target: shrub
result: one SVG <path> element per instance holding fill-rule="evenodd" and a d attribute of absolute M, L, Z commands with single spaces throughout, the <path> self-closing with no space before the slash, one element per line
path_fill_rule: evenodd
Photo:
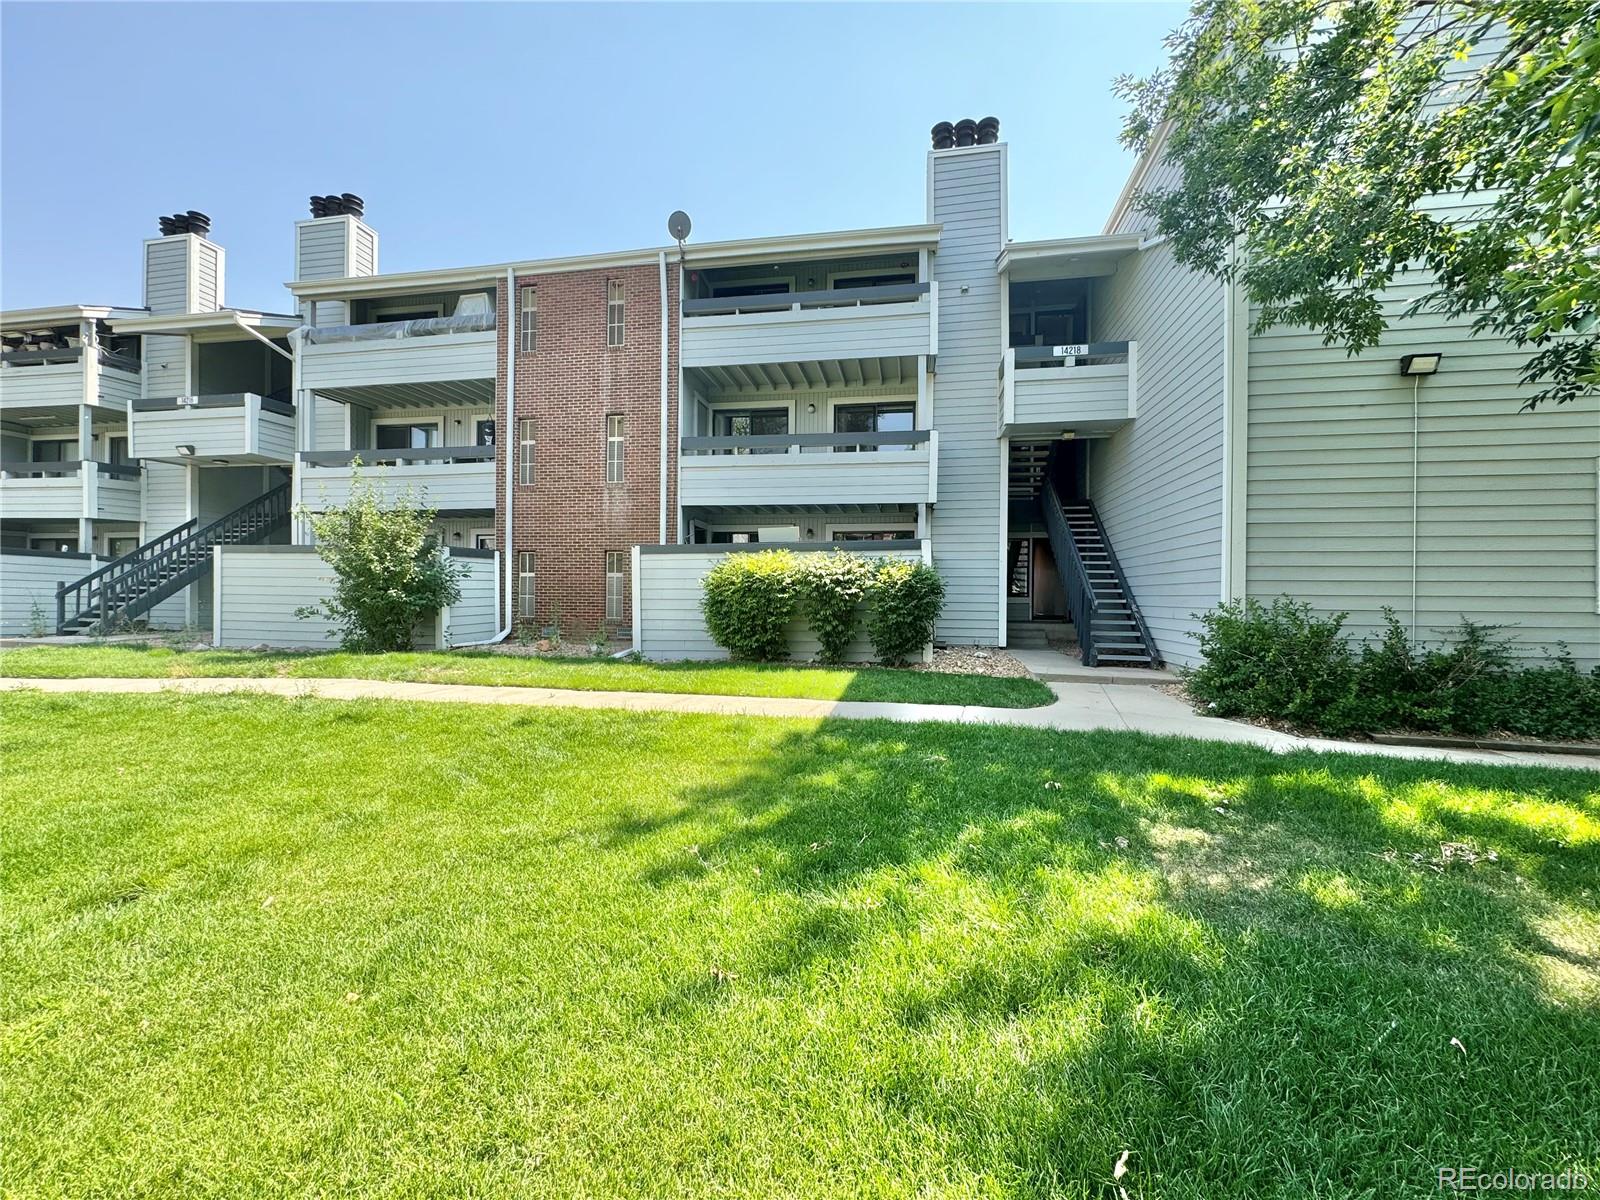
<path fill-rule="evenodd" d="M 843 551 L 829 553 L 805 554 L 797 560 L 796 583 L 800 605 L 810 628 L 819 641 L 821 662 L 835 664 L 843 661 L 860 622 L 861 604 L 869 592 L 876 574 L 873 563 L 862 556 Z"/>
<path fill-rule="evenodd" d="M 1477 736 L 1498 731 L 1549 739 L 1600 738 L 1600 670 L 1584 675 L 1564 649 L 1542 666 L 1518 666 L 1499 630 L 1463 619 L 1437 648 L 1415 643 L 1390 610 L 1386 610 L 1384 635 L 1353 650 L 1342 631 L 1345 613 L 1317 619 L 1307 606 L 1282 597 L 1265 606 L 1254 600 L 1226 604 L 1201 616 L 1203 664 L 1186 675 L 1190 692 L 1221 716 L 1283 719 L 1301 727 L 1329 734 L 1406 730 Z"/>
<path fill-rule="evenodd" d="M 945 590 L 943 579 L 932 567 L 920 562 L 888 561 L 878 565 L 869 593 L 870 601 L 867 622 L 869 635 L 880 660 L 889 665 L 901 665 L 913 654 L 920 652 L 932 639 L 936 620 L 942 610 Z"/>
<path fill-rule="evenodd" d="M 1278 719 L 1331 732 L 1350 732 L 1367 724 L 1355 701 L 1356 660 L 1342 634 L 1345 612 L 1319 619 L 1308 606 L 1281 596 L 1266 607 L 1254 598 L 1226 603 L 1202 615 L 1199 645 L 1203 662 L 1186 676 L 1190 692 L 1219 716 Z"/>
<path fill-rule="evenodd" d="M 787 626 L 796 609 L 795 555 L 785 550 L 770 550 L 747 553 L 728 553 L 707 574 L 703 583 L 702 610 L 711 638 L 736 658 L 763 662 L 781 659 L 787 655 Z"/>
<path fill-rule="evenodd" d="M 335 571 L 334 595 L 318 604 L 296 610 L 301 619 L 324 615 L 340 624 L 342 647 L 356 652 L 382 652 L 411 649 L 417 624 L 460 598 L 460 569 L 441 553 L 430 528 L 436 510 L 423 507 L 411 488 L 390 500 L 354 466 L 348 503 L 316 514 L 301 509 L 315 536 L 319 554 Z"/>

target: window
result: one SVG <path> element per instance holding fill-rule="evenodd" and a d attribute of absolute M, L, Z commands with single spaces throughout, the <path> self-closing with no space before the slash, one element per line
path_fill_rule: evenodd
<path fill-rule="evenodd" d="M 370 323 L 392 323 L 439 318 L 442 314 L 442 305 L 435 304 L 430 306 L 418 308 L 375 308 L 371 310 Z"/>
<path fill-rule="evenodd" d="M 113 464 L 125 464 L 129 462 L 129 440 L 127 436 L 109 436 L 107 441 L 108 451 L 108 461 Z"/>
<path fill-rule="evenodd" d="M 484 550 L 493 550 L 497 548 L 497 536 L 494 530 L 480 530 L 472 532 L 473 545 L 475 549 Z"/>
<path fill-rule="evenodd" d="M 624 283 L 620 280 L 612 280 L 608 282 L 607 299 L 607 347 L 621 347 L 624 343 L 625 324 L 624 305 Z"/>
<path fill-rule="evenodd" d="M 710 531 L 709 540 L 711 544 L 747 544 L 759 542 L 759 536 L 757 531 Z"/>
<path fill-rule="evenodd" d="M 376 448 L 382 450 L 422 449 L 437 446 L 439 442 L 439 426 L 437 422 L 397 422 L 380 424 L 376 428 Z"/>
<path fill-rule="evenodd" d="M 475 423 L 475 445 L 492 447 L 496 444 L 495 437 L 495 421 L 491 419 L 478 419 Z"/>
<path fill-rule="evenodd" d="M 624 480 L 624 415 L 614 414 L 607 417 L 607 434 L 605 456 L 605 481 L 610 484 L 621 484 Z"/>
<path fill-rule="evenodd" d="M 521 552 L 518 556 L 518 612 L 520 617 L 530 619 L 535 618 L 535 578 L 536 556 L 533 552 Z"/>
<path fill-rule="evenodd" d="M 606 553 L 606 620 L 612 622 L 622 621 L 625 608 L 626 552 L 611 551 Z"/>
<path fill-rule="evenodd" d="M 712 284 L 711 295 L 716 298 L 725 298 L 750 297 L 792 293 L 793 289 L 793 281 L 785 279 L 759 282 L 748 282 L 725 284 Z"/>
<path fill-rule="evenodd" d="M 53 439 L 51 440 L 35 440 L 31 443 L 30 458 L 33 463 L 56 463 L 77 460 L 79 456 L 78 441 L 74 439 Z"/>
<path fill-rule="evenodd" d="M 106 550 L 108 557 L 119 558 L 134 551 L 139 543 L 137 537 L 131 536 L 118 537 L 112 536 L 106 539 Z"/>
<path fill-rule="evenodd" d="M 532 486 L 535 481 L 535 449 L 536 445 L 535 420 L 531 418 L 523 418 L 518 421 L 519 440 L 518 481 L 521 486 Z"/>
<path fill-rule="evenodd" d="M 867 541 L 912 540 L 916 538 L 914 529 L 901 529 L 858 530 L 844 529 L 834 531 L 831 540 L 844 542 L 851 541 Z"/>
<path fill-rule="evenodd" d="M 834 409 L 834 432 L 839 433 L 871 433 L 908 432 L 914 429 L 915 403 L 899 402 L 840 405 Z M 910 449 L 908 445 L 895 446 L 835 447 L 836 451 L 872 450 L 899 451 Z"/>
<path fill-rule="evenodd" d="M 781 408 L 733 408 L 716 410 L 713 414 L 714 436 L 733 437 L 784 435 L 789 432 L 789 410 Z M 784 447 L 737 449 L 717 452 L 737 454 L 760 454 L 785 453 Z"/>
<path fill-rule="evenodd" d="M 72 540 L 50 537 L 38 538 L 40 537 L 30 538 L 29 544 L 31 549 L 59 553 L 66 553 L 75 552 L 77 548 L 76 542 Z"/>
<path fill-rule="evenodd" d="M 910 272 L 887 272 L 875 274 L 861 274 L 838 277 L 833 280 L 831 286 L 833 290 L 865 288 L 915 283 L 915 274 Z"/>
<path fill-rule="evenodd" d="M 520 349 L 523 354 L 533 353 L 536 349 L 538 318 L 537 291 L 534 286 L 525 286 L 520 289 Z"/>

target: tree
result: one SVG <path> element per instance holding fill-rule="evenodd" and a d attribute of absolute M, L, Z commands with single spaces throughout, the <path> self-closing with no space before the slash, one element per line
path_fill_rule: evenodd
<path fill-rule="evenodd" d="M 1543 386 L 1527 407 L 1595 394 L 1600 378 L 1600 0 L 1197 0 L 1187 21 L 1169 38 L 1170 64 L 1146 79 L 1119 78 L 1116 91 L 1130 104 L 1122 141 L 1143 152 L 1160 133 L 1177 182 L 1143 189 L 1135 201 L 1170 239 L 1179 262 L 1221 278 L 1235 278 L 1258 310 L 1257 331 L 1281 324 L 1308 324 L 1353 353 L 1374 345 L 1394 315 L 1430 311 L 1471 319 L 1474 331 L 1494 333 L 1529 351 L 1522 380 Z M 1438 203 L 1453 194 L 1465 195 L 1468 205 Z"/>
<path fill-rule="evenodd" d="M 383 652 L 412 649 L 414 631 L 420 622 L 460 599 L 461 569 L 444 556 L 430 528 L 437 510 L 423 506 L 414 490 L 408 487 L 391 499 L 382 487 L 361 474 L 359 459 L 353 463 L 349 497 L 345 505 L 314 514 L 302 508 L 297 515 L 309 521 L 321 557 L 335 570 L 335 588 L 331 597 L 296 611 L 301 618 L 325 616 L 340 624 L 344 649 L 365 652 Z"/>

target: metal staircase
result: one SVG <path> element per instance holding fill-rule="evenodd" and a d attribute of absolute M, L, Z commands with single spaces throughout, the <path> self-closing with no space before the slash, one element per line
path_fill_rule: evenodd
<path fill-rule="evenodd" d="M 290 512 L 290 484 L 285 482 L 203 527 L 191 520 L 72 583 L 58 585 L 56 596 L 56 634 L 104 633 L 141 614 L 204 576 L 212 569 L 214 546 L 259 543 L 287 524 Z"/>
<path fill-rule="evenodd" d="M 1066 593 L 1071 619 L 1077 631 L 1085 666 L 1159 667 L 1162 660 L 1126 581 L 1094 506 L 1087 501 L 1062 504 L 1052 483 L 1046 480 L 1039 494 L 1045 526 Z"/>

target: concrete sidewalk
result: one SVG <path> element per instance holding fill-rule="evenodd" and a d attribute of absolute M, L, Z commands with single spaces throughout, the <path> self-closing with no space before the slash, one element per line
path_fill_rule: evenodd
<path fill-rule="evenodd" d="M 240 692 L 344 700 L 368 699 L 822 719 L 883 719 L 908 722 L 945 721 L 1078 731 L 1109 729 L 1249 744 L 1281 752 L 1305 749 L 1446 762 L 1571 767 L 1600 771 L 1600 759 L 1569 755 L 1383 745 L 1301 737 L 1242 723 L 1199 716 L 1184 701 L 1148 686 L 1076 683 L 1049 684 L 1057 699 L 1052 704 L 1029 709 L 637 692 L 607 692 L 528 687 L 422 683 L 353 679 L 267 678 L 120 678 L 39 679 L 0 677 L 0 691 L 214 694 Z"/>

